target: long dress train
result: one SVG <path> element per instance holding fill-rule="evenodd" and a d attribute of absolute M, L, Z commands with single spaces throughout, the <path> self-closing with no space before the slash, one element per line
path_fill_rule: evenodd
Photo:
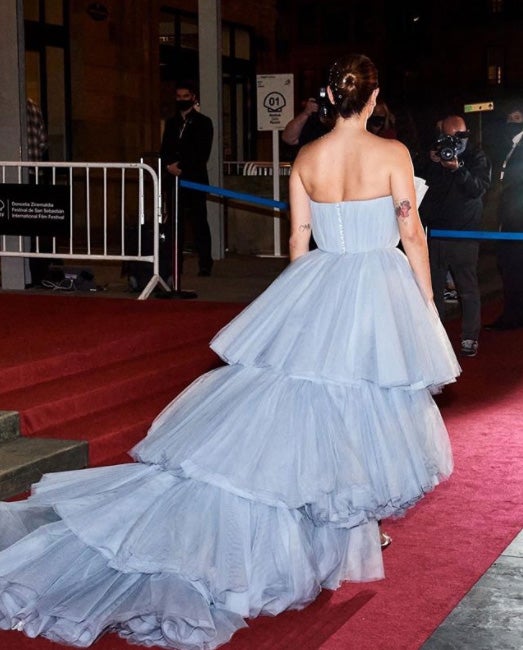
<path fill-rule="evenodd" d="M 377 520 L 400 515 L 453 471 L 448 435 L 431 395 L 461 372 L 436 311 L 424 301 L 404 254 L 397 248 L 398 230 L 391 196 L 371 200 L 324 204 L 312 202 L 313 232 L 319 248 L 295 261 L 266 291 L 213 339 L 211 346 L 227 364 L 197 379 L 156 418 L 146 438 L 130 451 L 136 463 L 45 475 L 26 501 L 0 505 L 0 629 L 15 628 L 72 645 L 87 646 L 109 629 L 136 643 L 189 650 L 214 648 L 225 642 L 250 617 L 306 606 L 322 588 L 335 589 L 343 580 L 366 581 L 384 577 Z"/>

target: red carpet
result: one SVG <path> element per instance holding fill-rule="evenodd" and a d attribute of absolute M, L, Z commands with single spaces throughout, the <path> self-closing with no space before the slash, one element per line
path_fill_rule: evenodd
<path fill-rule="evenodd" d="M 462 362 L 464 372 L 457 384 L 449 387 L 438 399 L 452 439 L 456 466 L 454 475 L 401 520 L 385 524 L 395 541 L 385 553 L 386 579 L 378 583 L 347 584 L 335 592 L 325 592 L 307 609 L 252 621 L 249 629 L 240 631 L 223 650 L 417 650 L 520 530 L 523 512 L 521 503 L 523 454 L 523 384 L 523 331 L 482 334 L 479 356 Z M 39 365 L 46 353 L 36 330 L 41 333 L 42 321 L 58 330 L 58 358 L 63 343 L 76 350 L 79 367 L 85 355 L 90 364 L 98 365 L 89 353 L 82 352 L 83 346 L 97 337 L 101 346 L 109 346 L 115 330 L 127 332 L 134 343 L 118 342 L 132 350 L 140 343 L 144 354 L 160 363 L 154 331 L 193 350 L 185 357 L 183 377 L 188 381 L 191 354 L 198 360 L 194 368 L 216 363 L 203 342 L 237 310 L 237 306 L 196 303 L 144 303 L 77 298 L 75 307 L 71 297 L 53 297 L 32 306 L 33 316 L 27 316 L 27 296 L 0 296 L 3 335 L 1 345 L 2 365 L 14 379 L 23 373 L 15 370 L 16 346 L 6 343 L 6 309 L 10 316 L 10 330 L 15 341 L 27 340 L 19 352 Z M 0 647 L 6 650 L 54 650 L 61 646 L 40 639 L 32 640 L 16 632 L 0 633 Z M 132 646 L 112 635 L 105 635 L 92 647 L 96 650 L 121 650 Z M 6 404 L 5 393 L 0 396 L 0 408 L 17 408 Z M 174 388 L 179 377 L 175 371 L 168 382 Z M 112 407 L 105 404 L 103 411 L 109 421 Z M 65 321 L 82 332 L 69 333 Z M 31 426 L 38 416 L 30 415 L 25 421 Z M 457 330 L 453 325 L 450 330 L 454 342 Z M 111 456 L 109 449 L 95 457 Z M 24 317 L 23 325 L 18 327 L 16 318 Z M 115 435 L 119 445 L 126 436 Z M 63 361 L 68 371 L 75 364 Z M 74 319 L 73 306 L 81 311 Z M 4 369 L 0 381 L 5 386 Z M 165 386 L 165 402 L 170 388 Z"/>
<path fill-rule="evenodd" d="M 21 413 L 22 433 L 27 436 L 53 437 L 90 440 L 90 465 L 109 464 L 122 459 L 122 454 L 144 436 L 154 416 L 194 378 L 218 364 L 217 358 L 208 348 L 208 339 L 240 310 L 240 305 L 197 302 L 187 303 L 178 301 L 103 299 L 69 296 L 29 296 L 3 293 L 0 297 L 0 410 L 15 410 Z"/>

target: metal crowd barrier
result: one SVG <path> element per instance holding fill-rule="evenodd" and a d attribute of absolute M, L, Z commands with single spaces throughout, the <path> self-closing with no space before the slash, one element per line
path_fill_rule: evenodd
<path fill-rule="evenodd" d="M 224 161 L 223 166 L 225 176 L 226 175 L 263 176 L 273 176 L 273 163 L 264 161 Z M 291 163 L 287 162 L 279 162 L 279 176 L 289 176 L 291 172 Z"/>
<path fill-rule="evenodd" d="M 245 163 L 243 169 L 243 175 L 250 176 L 273 176 L 273 162 L 250 161 Z M 291 163 L 280 163 L 278 172 L 280 176 L 289 176 L 291 172 Z"/>
<path fill-rule="evenodd" d="M 28 237 L 0 234 L 0 256 L 9 257 L 38 258 L 68 260 L 106 260 L 126 262 L 147 262 L 153 265 L 151 278 L 139 296 L 140 300 L 146 299 L 158 284 L 168 292 L 169 288 L 159 274 L 159 227 L 162 215 L 160 168 L 156 171 L 142 160 L 140 163 L 97 163 L 0 161 L 0 183 L 62 185 L 68 188 L 70 225 L 68 241 L 62 241 L 61 237 L 52 236 L 51 251 L 44 251 L 40 236 L 35 237 L 34 251 L 25 250 Z M 152 243 L 145 247 L 142 239 L 142 226 L 147 222 L 152 229 Z M 148 247 L 153 250 L 144 251 Z"/>

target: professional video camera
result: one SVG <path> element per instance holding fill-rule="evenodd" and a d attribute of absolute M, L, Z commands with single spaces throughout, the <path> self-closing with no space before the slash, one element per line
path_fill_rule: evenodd
<path fill-rule="evenodd" d="M 466 147 L 466 141 L 469 135 L 468 131 L 463 133 L 457 133 L 454 135 L 441 135 L 431 147 L 431 149 L 441 160 L 448 161 L 452 160 L 464 151 Z"/>

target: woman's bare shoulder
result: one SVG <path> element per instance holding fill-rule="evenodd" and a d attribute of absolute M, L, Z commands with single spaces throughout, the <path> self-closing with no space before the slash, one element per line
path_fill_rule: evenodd
<path fill-rule="evenodd" d="M 402 158 L 410 158 L 409 152 L 406 146 L 401 142 L 399 140 L 387 138 L 379 138 L 384 151 L 387 151 L 390 155 Z"/>

